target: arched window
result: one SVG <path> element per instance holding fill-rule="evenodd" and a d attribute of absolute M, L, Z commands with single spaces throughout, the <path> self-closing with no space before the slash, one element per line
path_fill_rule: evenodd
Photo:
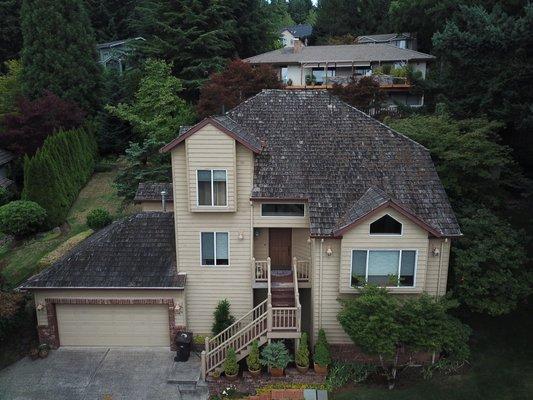
<path fill-rule="evenodd" d="M 370 224 L 370 235 L 402 235 L 402 224 L 387 214 L 375 221 Z"/>

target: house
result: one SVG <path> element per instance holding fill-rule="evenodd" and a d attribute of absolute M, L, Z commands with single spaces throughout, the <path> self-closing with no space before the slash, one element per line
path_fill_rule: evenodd
<path fill-rule="evenodd" d="M 417 44 L 416 35 L 409 33 L 391 33 L 387 34 L 365 35 L 357 37 L 357 44 L 375 44 L 379 43 L 386 44 L 390 44 L 400 48 L 405 49 L 417 50 Z"/>
<path fill-rule="evenodd" d="M 388 104 L 392 106 L 400 104 L 416 107 L 422 106 L 424 102 L 423 94 L 411 92 L 412 88 L 411 82 L 405 76 L 404 67 L 409 66 L 415 71 L 419 71 L 421 78 L 425 79 L 429 63 L 434 60 L 434 56 L 408 49 L 403 49 L 390 44 L 379 43 L 371 45 L 362 44 L 342 45 L 306 46 L 297 39 L 292 47 L 286 47 L 251 57 L 245 60 L 254 65 L 268 64 L 275 68 L 279 74 L 280 80 L 287 84 L 289 88 L 329 88 L 334 83 L 347 83 L 351 77 L 374 76 L 380 84 L 381 89 L 388 93 Z"/>
<path fill-rule="evenodd" d="M 280 30 L 281 40 L 284 47 L 293 47 L 295 40 L 298 39 L 307 46 L 308 39 L 312 36 L 313 30 L 312 25 L 308 24 L 299 24 L 294 26 L 285 27 Z"/>
<path fill-rule="evenodd" d="M 6 188 L 12 185 L 13 181 L 8 178 L 10 166 L 10 164 L 15 158 L 14 154 L 4 149 L 0 148 L 0 187 Z"/>
<path fill-rule="evenodd" d="M 99 63 L 106 69 L 113 69 L 120 73 L 122 73 L 126 68 L 126 59 L 131 54 L 132 48 L 132 44 L 137 41 L 144 41 L 145 39 L 141 37 L 136 37 L 134 38 L 114 41 L 105 43 L 97 44 L 97 48 L 99 59 Z"/>
<path fill-rule="evenodd" d="M 354 348 L 336 318 L 340 307 L 338 299 L 356 296 L 364 281 L 388 287 L 391 293 L 403 296 L 426 292 L 435 297 L 445 295 L 451 239 L 462 234 L 427 149 L 324 91 L 265 90 L 223 115 L 205 119 L 192 127 L 183 127 L 177 137 L 160 150 L 171 154 L 172 170 L 172 191 L 167 184 L 149 183 L 139 186 L 136 201 L 151 209 L 114 223 L 96 233 L 48 269 L 26 281 L 20 288 L 34 292 L 40 340 L 55 346 L 168 346 L 177 331 L 185 328 L 197 335 L 210 335 L 214 310 L 220 299 L 228 299 L 237 321 L 220 335 L 206 339 L 206 349 L 202 356 L 204 374 L 220 367 L 228 347 L 237 347 L 239 359 L 245 356 L 251 340 L 258 339 L 261 344 L 274 338 L 298 339 L 304 330 L 315 342 L 319 328 L 324 328 L 334 352 Z M 160 191 L 165 191 L 170 197 L 163 206 Z"/>

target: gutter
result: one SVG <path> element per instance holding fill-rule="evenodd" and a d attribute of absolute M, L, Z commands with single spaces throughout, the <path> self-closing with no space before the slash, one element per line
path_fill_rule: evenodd
<path fill-rule="evenodd" d="M 24 291 L 39 290 L 184 290 L 186 286 L 172 287 L 77 287 L 68 286 L 62 287 L 56 287 L 58 286 L 50 287 L 25 287 L 21 286 L 16 288 L 16 290 Z"/>

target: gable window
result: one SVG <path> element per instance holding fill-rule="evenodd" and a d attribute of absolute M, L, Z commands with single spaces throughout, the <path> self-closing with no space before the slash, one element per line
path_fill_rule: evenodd
<path fill-rule="evenodd" d="M 198 187 L 197 201 L 199 206 L 227 206 L 227 170 L 221 170 L 211 169 L 209 170 L 197 170 L 197 189 Z"/>
<path fill-rule="evenodd" d="M 280 216 L 299 217 L 303 217 L 305 213 L 305 208 L 304 204 L 269 203 L 271 204 L 261 204 L 261 216 Z"/>
<path fill-rule="evenodd" d="M 415 280 L 415 274 L 417 253 L 416 250 L 352 250 L 351 273 L 351 287 L 360 287 L 366 283 L 384 287 L 413 287 Z"/>
<path fill-rule="evenodd" d="M 201 259 L 202 266 L 229 265 L 229 236 L 228 232 L 201 232 L 201 253 L 202 261 Z"/>
<path fill-rule="evenodd" d="M 370 235 L 402 235 L 402 224 L 387 214 L 375 221 L 370 224 Z"/>

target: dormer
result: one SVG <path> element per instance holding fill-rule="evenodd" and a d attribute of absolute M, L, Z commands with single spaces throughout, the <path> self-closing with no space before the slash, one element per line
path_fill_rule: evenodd
<path fill-rule="evenodd" d="M 237 146 L 243 146 L 250 152 L 259 153 L 261 149 L 260 141 L 254 136 L 244 131 L 230 118 L 221 116 L 205 119 L 196 125 L 185 130 L 173 141 L 164 147 L 161 151 L 173 151 L 183 146 L 186 165 L 186 176 L 188 196 L 188 208 L 190 212 L 237 212 L 237 204 Z"/>

